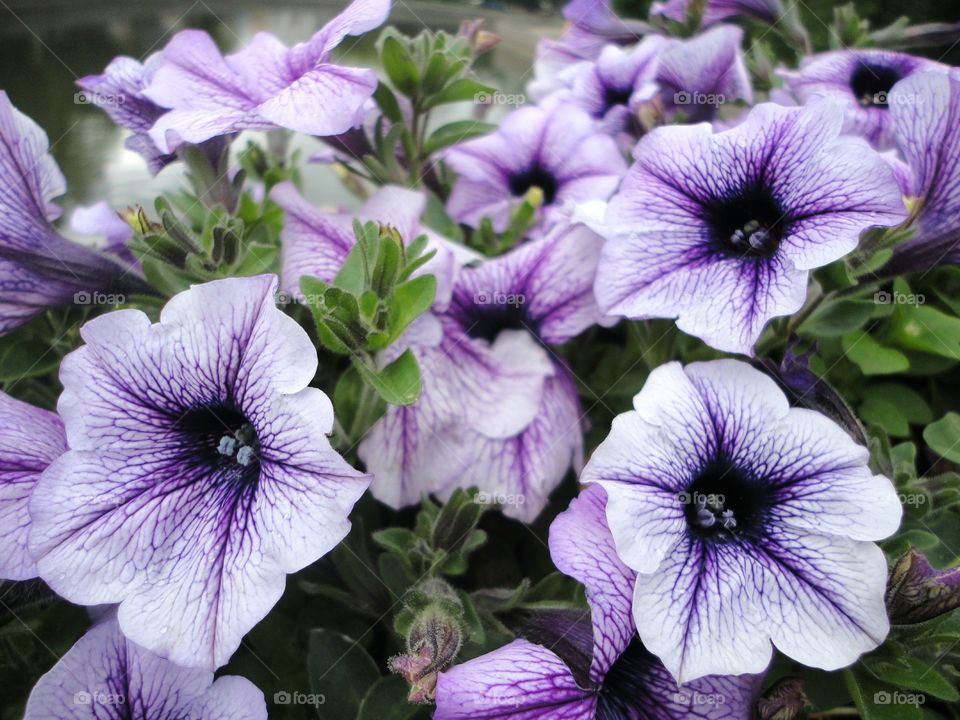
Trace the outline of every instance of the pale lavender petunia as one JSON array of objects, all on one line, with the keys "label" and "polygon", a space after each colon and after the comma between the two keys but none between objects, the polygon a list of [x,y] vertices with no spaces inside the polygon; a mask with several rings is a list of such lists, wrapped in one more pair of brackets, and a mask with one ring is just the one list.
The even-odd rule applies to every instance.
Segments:
[{"label": "pale lavender petunia", "polygon": [[894,145],[892,108],[902,105],[905,111],[915,110],[915,101],[907,95],[892,94],[893,87],[900,81],[917,73],[932,71],[947,72],[947,66],[924,58],[882,49],[856,49],[824,53],[806,58],[797,70],[784,70],[780,72],[787,88],[800,102],[806,102],[812,98],[824,96],[841,105],[845,114],[844,131],[862,136],[879,149],[889,149]]},{"label": "pale lavender petunia", "polygon": [[267,711],[263,693],[245,678],[227,675],[215,679],[209,670],[180,667],[140,647],[124,637],[115,618],[111,615],[92,628],[37,682],[28,700],[23,720],[267,720]]},{"label": "pale lavender petunia", "polygon": [[634,151],[636,161],[609,205],[601,231],[607,238],[598,270],[596,292],[601,307],[607,312],[634,318],[675,317],[679,328],[722,350],[749,353],[770,318],[795,313],[804,302],[809,271],[839,258],[856,248],[860,233],[869,227],[894,225],[906,216],[899,189],[891,168],[859,138],[840,136],[842,118],[838,107],[823,102],[803,109],[766,104],[755,107],[738,127],[715,134],[707,124],[659,128],[643,138]]},{"label": "pale lavender petunia", "polygon": [[243,130],[265,130],[280,127],[319,136],[340,135],[361,122],[364,105],[376,89],[376,74],[370,69],[344,67],[331,62],[331,53],[347,36],[362,34],[383,24],[389,12],[390,0],[355,0],[309,40],[289,48],[269,33],[259,32],[244,49],[224,57],[206,32],[187,30],[178,33],[162,51],[163,60],[144,95],[169,110],[152,127],[150,136],[162,151],[171,151],[181,142],[196,143]]},{"label": "pale lavender petunia", "polygon": [[691,718],[715,720],[748,720],[762,677],[754,675],[703,678],[680,686],[661,663],[645,649],[636,635],[631,613],[631,598],[636,574],[619,560],[604,514],[605,494],[595,485],[584,490],[550,528],[550,552],[559,570],[584,584],[590,609],[590,621],[583,612],[550,613],[511,644],[440,673],[437,685],[435,720],[483,720],[489,718],[535,720],[576,720],[613,719],[684,720]]},{"label": "pale lavender petunia", "polygon": [[143,289],[143,282],[100,253],[69,241],[56,232],[50,222],[60,215],[60,209],[52,200],[66,192],[65,180],[49,151],[47,136],[40,127],[13,107],[5,93],[0,90],[0,334],[8,332],[48,309],[72,303],[78,293],[85,294],[91,291],[124,292]]},{"label": "pale lavender petunia", "polygon": [[525,106],[507,115],[496,132],[458,145],[445,152],[444,161],[458,174],[448,201],[448,211],[455,220],[477,228],[483,218],[489,218],[496,231],[505,230],[513,209],[533,187],[542,190],[543,203],[538,210],[537,221],[543,229],[563,220],[573,203],[607,199],[617,187],[626,165],[615,141],[601,131],[587,112],[571,104],[559,103],[546,108]]},{"label": "pale lavender petunia", "polygon": [[741,101],[750,104],[753,98],[751,85],[742,52],[743,29],[730,25],[719,25],[695,37],[675,43],[663,51],[659,61],[656,78],[664,108],[670,113],[682,112],[689,123],[713,119],[723,104]]},{"label": "pale lavender petunia", "polygon": [[581,482],[600,484],[608,494],[606,513],[620,559],[637,573],[632,609],[640,638],[681,683],[712,674],[756,673],[768,665],[774,648],[802,664],[832,670],[844,667],[882,643],[890,629],[884,602],[888,563],[875,542],[896,532],[903,511],[892,482],[868,469],[869,453],[832,420],[814,411],[791,406],[774,380],[740,360],[719,360],[682,366],[675,362],[655,368],[634,401],[634,410],[616,417],[608,437],[596,450],[581,475]]},{"label": "pale lavender petunia", "polygon": [[67,449],[63,425],[56,414],[0,393],[0,579],[25,580],[37,576],[37,568],[28,551],[27,540],[30,523],[28,504],[33,489],[42,472]]},{"label": "pale lavender petunia", "polygon": [[563,343],[602,319],[591,290],[601,240],[584,226],[563,226],[502,256],[459,270],[447,311],[424,318],[409,342],[420,363],[423,376],[422,396],[414,406],[389,409],[361,444],[358,452],[376,478],[371,489],[376,497],[396,508],[416,503],[423,492],[435,492],[443,498],[458,487],[477,486],[490,501],[502,505],[507,514],[530,522],[541,512],[551,492],[571,468],[580,466],[582,451],[582,413],[573,377],[547,345]]},{"label": "pale lavender petunia", "polygon": [[960,75],[935,72],[914,75],[897,84],[892,93],[905,101],[890,107],[897,144],[912,171],[907,193],[912,198],[910,227],[914,230],[914,235],[895,249],[890,268],[899,273],[929,269],[942,264],[960,264]]},{"label": "pale lavender petunia", "polygon": [[353,469],[329,446],[334,411],[326,394],[308,386],[317,369],[317,353],[304,330],[275,306],[276,277],[261,276],[223,280],[196,286],[170,299],[155,324],[140,310],[119,310],[93,319],[80,330],[86,344],[63,359],[60,375],[64,390],[58,405],[71,448],[45,471],[31,500],[30,548],[43,579],[62,596],[81,604],[120,603],[118,618],[124,633],[133,641],[180,665],[213,669],[226,663],[246,632],[268,613],[284,591],[285,575],[305,567],[333,548],[349,530],[348,514],[371,480]]}]

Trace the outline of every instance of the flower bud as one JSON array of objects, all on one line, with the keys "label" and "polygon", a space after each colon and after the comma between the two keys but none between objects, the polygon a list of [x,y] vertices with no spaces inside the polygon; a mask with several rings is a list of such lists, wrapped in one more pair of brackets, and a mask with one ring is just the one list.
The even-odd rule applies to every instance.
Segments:
[{"label": "flower bud", "polygon": [[801,715],[804,709],[808,704],[808,700],[804,692],[804,684],[802,679],[794,677],[787,677],[779,681],[769,689],[765,696],[758,701],[757,705],[758,717],[762,720],[797,720]]},{"label": "flower bud", "polygon": [[935,618],[960,606],[960,566],[944,570],[934,570],[923,554],[912,548],[896,562],[890,573],[886,596],[887,611],[893,624],[910,624],[923,622]]}]

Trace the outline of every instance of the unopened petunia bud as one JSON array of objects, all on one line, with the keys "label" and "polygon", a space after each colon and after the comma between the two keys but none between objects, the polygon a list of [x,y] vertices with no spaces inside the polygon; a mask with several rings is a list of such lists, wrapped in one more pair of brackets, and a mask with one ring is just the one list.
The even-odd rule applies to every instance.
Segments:
[{"label": "unopened petunia bud", "polygon": [[757,704],[758,717],[762,720],[795,720],[800,717],[804,709],[808,704],[808,700],[804,692],[804,684],[802,679],[794,677],[787,677],[777,682]]},{"label": "unopened petunia bud", "polygon": [[893,624],[910,624],[923,622],[935,618],[960,606],[960,566],[944,570],[935,570],[923,554],[915,549],[911,549],[896,562],[890,573],[886,596],[887,611]]}]

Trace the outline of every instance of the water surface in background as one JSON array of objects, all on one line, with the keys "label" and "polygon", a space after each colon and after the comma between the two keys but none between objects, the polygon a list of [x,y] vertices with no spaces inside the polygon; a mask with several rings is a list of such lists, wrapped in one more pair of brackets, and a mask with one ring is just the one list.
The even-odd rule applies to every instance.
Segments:
[{"label": "water surface in background", "polygon": [[[0,7],[0,88],[7,91],[16,107],[37,121],[48,133],[53,153],[67,179],[68,193],[60,202],[66,208],[106,200],[117,209],[136,202],[150,205],[159,191],[184,185],[180,164],[171,166],[152,179],[140,157],[122,147],[128,132],[115,127],[102,111],[78,101],[76,78],[101,72],[113,57],[126,54],[140,60],[161,49],[173,33],[188,26],[208,30],[226,53],[246,44],[255,32],[269,31],[288,44],[305,40],[346,5],[346,0],[315,0],[295,2],[249,2],[202,0],[190,3],[144,1],[119,3],[36,0],[17,3],[9,0]],[[463,20],[484,16],[487,28],[504,38],[500,46],[481,60],[476,71],[481,79],[508,93],[519,92],[529,79],[537,37],[560,34],[561,18],[515,10],[491,10],[465,3],[407,2],[396,0],[389,22],[411,35],[427,27],[455,32]],[[329,204],[348,200],[329,168],[311,164],[303,169],[305,192],[312,200]],[[342,63],[375,66],[375,31],[362,38],[347,38],[337,53]],[[445,121],[464,118],[486,108],[463,104],[443,108],[434,122],[437,126]],[[305,157],[321,147],[319,140],[299,136],[295,142]]]}]

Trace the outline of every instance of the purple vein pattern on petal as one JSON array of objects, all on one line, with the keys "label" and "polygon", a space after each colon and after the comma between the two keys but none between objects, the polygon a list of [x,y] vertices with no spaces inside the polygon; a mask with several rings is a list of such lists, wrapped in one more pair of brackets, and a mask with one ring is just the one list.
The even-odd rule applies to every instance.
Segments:
[{"label": "purple vein pattern on petal", "polygon": [[111,616],[89,630],[51,670],[41,677],[31,693],[26,707],[25,720],[165,720],[267,720],[267,710],[262,692],[245,678],[226,675],[215,680],[211,671],[179,667],[140,647],[124,637],[115,618]]},{"label": "purple vein pattern on petal", "polygon": [[284,575],[302,568],[330,550],[349,531],[348,513],[371,479],[350,468],[331,448],[326,436],[334,422],[331,401],[319,390],[307,387],[316,370],[317,356],[304,330],[274,306],[274,276],[222,280],[190,288],[169,301],[155,325],[140,311],[120,310],[91,320],[80,331],[86,344],[66,357],[60,369],[64,390],[58,408],[65,424],[70,450],[44,473],[31,503],[31,545],[43,578],[62,595],[82,604],[120,603],[119,620],[126,635],[139,644],[182,665],[212,668],[225,664],[245,633],[268,612],[284,590]]},{"label": "purple vein pattern on petal", "polygon": [[894,533],[902,511],[890,480],[869,472],[866,452],[832,421],[811,411],[790,406],[774,380],[739,360],[719,360],[685,367],[673,362],[656,369],[634,401],[635,410],[615,418],[611,432],[585,467],[580,480],[599,483],[607,492],[606,514],[620,558],[638,573],[633,604],[634,618],[642,641],[682,683],[710,674],[760,673],[769,660],[773,645],[804,664],[830,669],[845,666],[883,641],[890,626],[882,603],[887,571],[882,552],[872,542]]},{"label": "purple vein pattern on petal", "polygon": [[28,553],[27,540],[30,521],[28,504],[31,493],[41,473],[61,454],[67,449],[63,425],[56,414],[33,406],[0,392],[0,578],[12,580],[25,580],[36,576],[38,569]]}]

